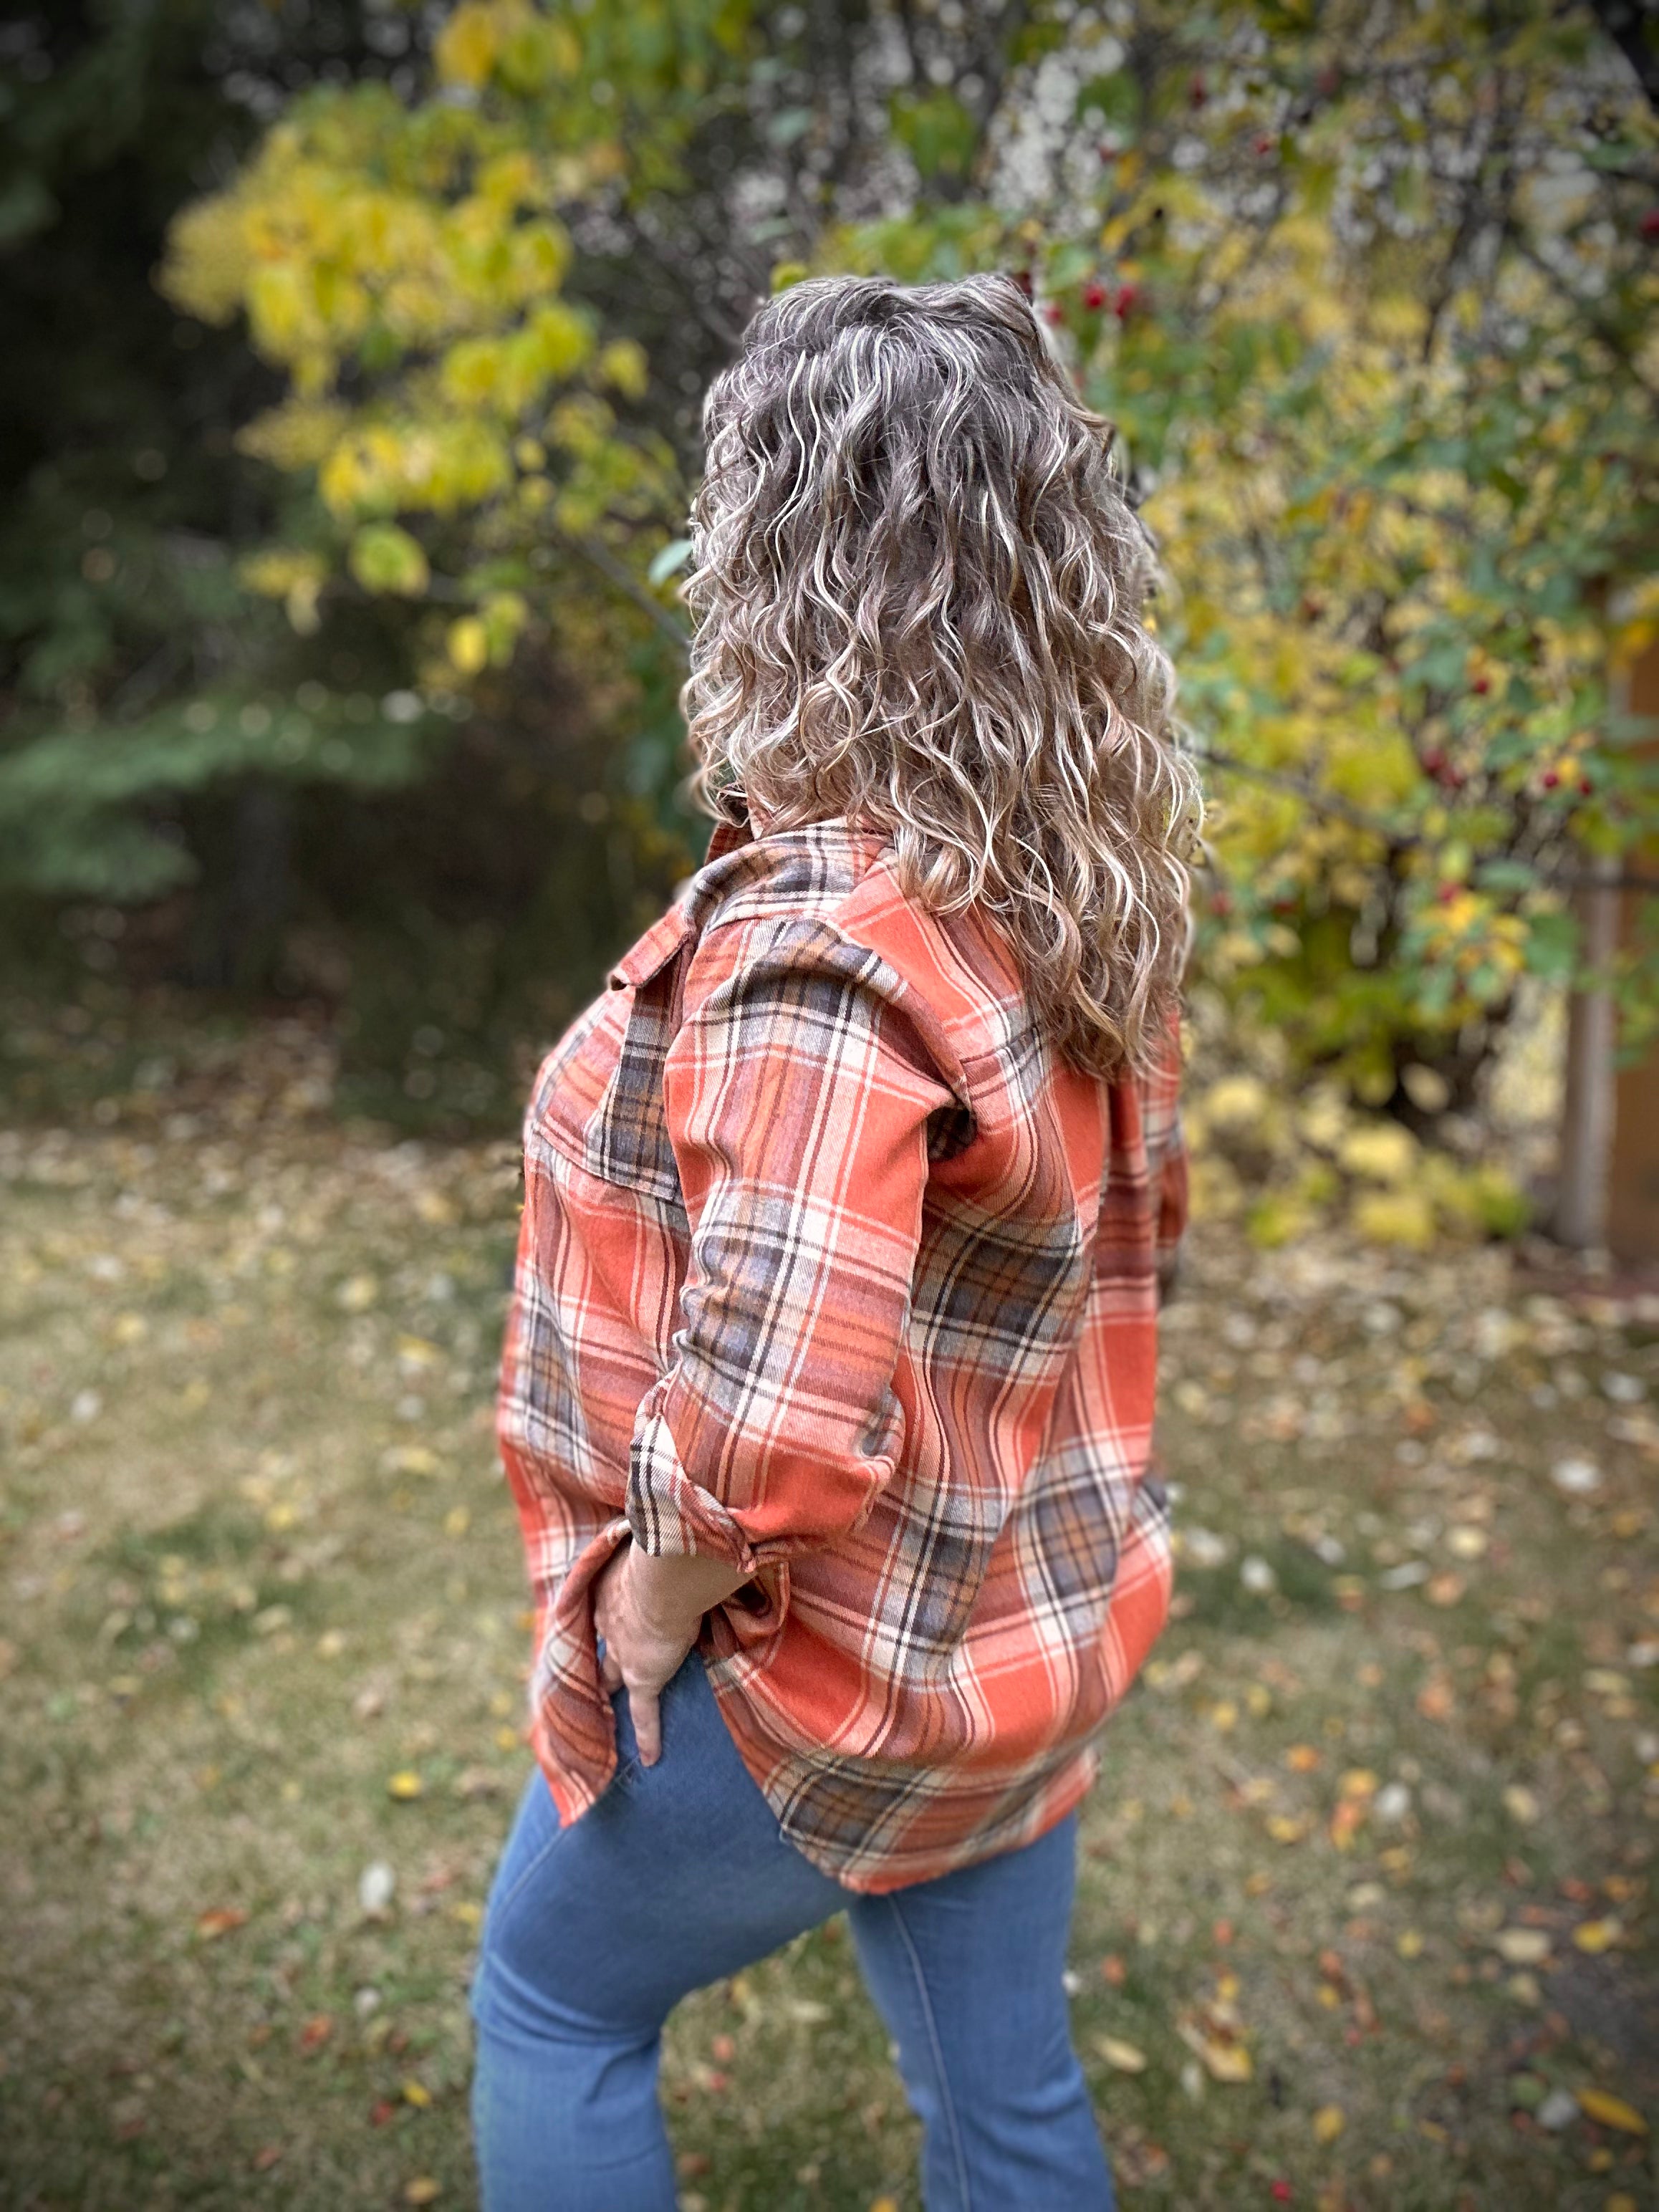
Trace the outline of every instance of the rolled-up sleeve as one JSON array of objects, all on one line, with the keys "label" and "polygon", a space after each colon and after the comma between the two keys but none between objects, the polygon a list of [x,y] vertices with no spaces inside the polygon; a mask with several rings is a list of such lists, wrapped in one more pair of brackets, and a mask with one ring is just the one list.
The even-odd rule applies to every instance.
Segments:
[{"label": "rolled-up sleeve", "polygon": [[663,1102],[691,1232],[671,1364],[641,1405],[633,1441],[626,1513],[635,1540],[649,1553],[716,1556],[744,1571],[830,1544],[858,1527],[892,1473],[903,1435],[903,1413],[893,1384],[907,1328],[928,1172],[930,1122],[958,1102],[903,981],[879,956],[813,921],[797,921],[758,935],[738,922],[706,938],[687,979],[685,1018],[665,1060]]}]

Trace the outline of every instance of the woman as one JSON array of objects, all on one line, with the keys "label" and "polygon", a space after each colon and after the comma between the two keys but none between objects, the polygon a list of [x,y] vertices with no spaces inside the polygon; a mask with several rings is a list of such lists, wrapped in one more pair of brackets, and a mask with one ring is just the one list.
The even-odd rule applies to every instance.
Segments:
[{"label": "woman", "polygon": [[537,1591],[532,1777],[492,1892],[477,1979],[475,2122],[487,2212],[669,2212],[675,2185],[655,2088],[660,2027],[677,2000],[844,1908],[925,2135],[923,2187],[931,2212],[1091,2212],[1112,2190],[1068,2028],[1063,1979],[1078,1804],[1097,1771],[1097,1735],[1165,1621],[1170,1578],[1166,1499],[1147,1473],[1158,1291],[1185,1216],[1175,1023],[1195,787],[1170,743],[1171,670],[1141,623],[1150,550],[1109,464],[1110,427],[1081,409],[1018,287],[988,276],[911,289],[878,278],[803,282],[761,309],[707,401],[708,473],[693,514],[695,645],[685,700],[701,789],[718,822],[705,865],[543,1065],[526,1121],[526,1194],[498,1425]]}]

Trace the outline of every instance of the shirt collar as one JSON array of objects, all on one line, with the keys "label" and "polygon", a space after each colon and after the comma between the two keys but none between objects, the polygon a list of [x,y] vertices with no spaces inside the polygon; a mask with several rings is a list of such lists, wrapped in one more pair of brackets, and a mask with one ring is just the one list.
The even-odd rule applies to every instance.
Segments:
[{"label": "shirt collar", "polygon": [[709,865],[754,842],[753,829],[747,819],[740,823],[732,823],[722,818],[716,821],[708,844],[704,865]]}]

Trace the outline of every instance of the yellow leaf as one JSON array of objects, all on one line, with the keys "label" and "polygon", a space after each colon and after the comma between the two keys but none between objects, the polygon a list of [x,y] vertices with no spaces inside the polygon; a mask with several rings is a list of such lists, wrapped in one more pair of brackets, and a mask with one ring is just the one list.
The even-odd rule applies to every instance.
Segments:
[{"label": "yellow leaf", "polygon": [[1253,2079],[1253,2064],[1249,2049],[1244,2045],[1209,2039],[1201,2044],[1200,2055],[1212,2079],[1226,2084],[1243,2084]]},{"label": "yellow leaf", "polygon": [[1647,2123],[1640,2112],[1624,2100],[1607,2092],[1595,2088],[1583,2088],[1576,2093],[1580,2107],[1586,2116],[1601,2124],[1622,2132],[1645,2136],[1649,2131]]},{"label": "yellow leaf", "polygon": [[1146,2054],[1137,2046],[1125,2040],[1103,2034],[1097,2038],[1097,2050],[1107,2063],[1115,2070],[1133,2075],[1144,2071],[1148,2063]]},{"label": "yellow leaf", "polygon": [[416,2109],[425,2109],[432,2104],[431,2092],[418,2080],[410,2079],[404,2083],[402,2092],[404,2100]]},{"label": "yellow leaf", "polygon": [[1397,1937],[1395,1947],[1398,1956],[1408,1961],[1420,1956],[1425,1947],[1425,1940],[1421,1933],[1414,1929],[1406,1929]]},{"label": "yellow leaf", "polygon": [[390,1446],[382,1455],[381,1465],[386,1473],[430,1477],[439,1473],[441,1463],[435,1454],[424,1445]]},{"label": "yellow leaf", "polygon": [[604,346],[594,366],[599,377],[629,398],[642,398],[648,386],[648,366],[645,352],[635,340],[617,339]]},{"label": "yellow leaf", "polygon": [[1346,2125],[1346,2116],[1340,2106],[1328,2105],[1318,2109],[1313,2116],[1312,2129],[1316,2140],[1322,2144],[1332,2142],[1342,2133]]},{"label": "yellow leaf", "polygon": [[434,2203],[441,2193],[441,2185],[434,2177],[420,2176],[410,2181],[403,2191],[403,2202],[412,2206],[424,2206]]},{"label": "yellow leaf", "polygon": [[440,78],[445,82],[475,88],[482,86],[489,75],[499,49],[499,30],[492,9],[465,0],[442,26],[433,49]]},{"label": "yellow leaf", "polygon": [[387,1784],[388,1794],[397,1801],[410,1801],[421,1796],[423,1790],[423,1782],[419,1773],[413,1770],[402,1770],[390,1776]]},{"label": "yellow leaf", "polygon": [[476,675],[485,666],[489,659],[489,636],[483,623],[474,615],[460,618],[450,625],[447,635],[447,649],[452,664],[464,675]]},{"label": "yellow leaf", "polygon": [[1231,2086],[1249,2082],[1253,2077],[1253,2063],[1248,2046],[1224,2036],[1214,2034],[1192,2021],[1182,2021],[1177,2027],[1182,2039],[1199,2058],[1212,2080]]},{"label": "yellow leaf", "polygon": [[1608,1917],[1581,1924],[1573,1930],[1572,1942],[1581,1951],[1594,1955],[1601,1954],[1613,1947],[1620,1940],[1623,1932],[1621,1922],[1615,1917]]}]

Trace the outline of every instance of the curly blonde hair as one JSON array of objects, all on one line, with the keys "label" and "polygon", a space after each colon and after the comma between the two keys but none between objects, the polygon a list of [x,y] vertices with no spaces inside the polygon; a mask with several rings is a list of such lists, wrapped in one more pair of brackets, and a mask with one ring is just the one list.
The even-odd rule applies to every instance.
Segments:
[{"label": "curly blonde hair", "polygon": [[692,785],[708,812],[736,820],[746,805],[775,830],[842,815],[873,823],[890,836],[906,894],[940,915],[973,908],[994,922],[1010,947],[1042,1031],[1071,1065],[1106,1077],[1147,1063],[1164,1046],[1185,962],[1188,865],[1200,817],[1197,780],[1175,744],[1173,665],[1142,623],[1156,557],[1111,460],[1114,426],[1081,404],[1012,279],[990,275],[912,287],[876,276],[801,281],[761,307],[704,404],[708,467],[691,514],[693,566],[684,592],[697,623],[684,701],[696,767]]}]

